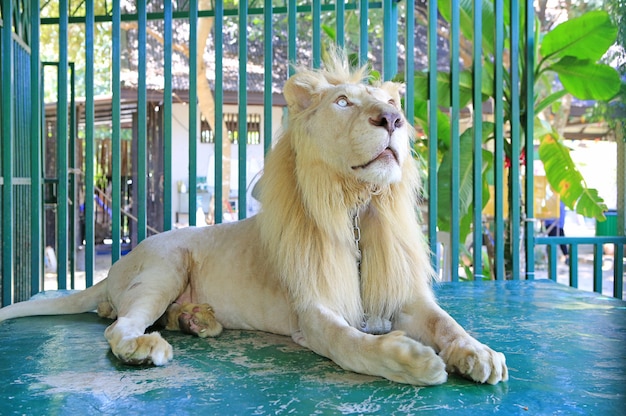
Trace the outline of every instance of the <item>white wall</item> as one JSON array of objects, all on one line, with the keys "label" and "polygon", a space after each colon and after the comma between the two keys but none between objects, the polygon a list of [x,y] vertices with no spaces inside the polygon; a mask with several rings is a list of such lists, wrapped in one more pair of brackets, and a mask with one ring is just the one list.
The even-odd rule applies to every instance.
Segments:
[{"label": "white wall", "polygon": [[[179,194],[179,184],[183,182],[188,189],[189,182],[189,133],[188,129],[189,113],[187,104],[174,104],[172,108],[172,187],[173,191],[172,200],[172,223],[177,223],[176,212],[187,212],[187,200],[188,194],[183,195]],[[214,145],[201,143],[198,137],[197,141],[196,164],[198,177],[206,177],[209,187],[214,188]],[[248,165],[246,183],[250,184],[263,165],[263,144],[259,145],[248,145],[247,154]],[[237,192],[238,186],[238,147],[234,144],[231,149],[231,192]],[[271,140],[275,140],[277,132],[281,127],[283,111],[282,107],[274,107],[272,111],[272,124],[273,136]],[[254,113],[263,114],[263,106],[248,106],[248,113]],[[253,200],[248,196],[248,215],[253,214],[256,208]],[[235,106],[224,105],[224,113],[237,113],[239,109]],[[208,195],[202,201],[205,212],[208,208]],[[199,138],[200,132],[200,115],[198,114],[198,123],[197,130]],[[261,117],[261,133],[264,129],[264,121]],[[181,196],[183,200],[181,205]]]}]

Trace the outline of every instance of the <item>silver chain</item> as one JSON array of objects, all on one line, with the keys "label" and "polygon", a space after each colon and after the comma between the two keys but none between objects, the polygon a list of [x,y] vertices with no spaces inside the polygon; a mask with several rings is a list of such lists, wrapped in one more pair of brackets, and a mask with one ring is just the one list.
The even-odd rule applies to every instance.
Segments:
[{"label": "silver chain", "polygon": [[361,231],[359,223],[359,216],[358,209],[353,218],[353,227],[354,239],[356,247],[357,259],[357,265],[359,276],[360,278],[361,270],[361,252],[359,243],[361,238]]}]

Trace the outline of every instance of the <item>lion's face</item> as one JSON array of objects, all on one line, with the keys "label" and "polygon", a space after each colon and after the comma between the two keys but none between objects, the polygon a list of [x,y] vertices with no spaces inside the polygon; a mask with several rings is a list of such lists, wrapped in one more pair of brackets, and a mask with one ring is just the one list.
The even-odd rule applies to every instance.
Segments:
[{"label": "lion's face", "polygon": [[324,79],[308,75],[299,78],[296,74],[285,87],[285,94],[291,110],[306,132],[303,139],[296,143],[296,151],[305,153],[308,160],[323,163],[337,174],[354,178],[367,183],[382,186],[399,181],[402,173],[401,167],[408,155],[409,128],[400,108],[399,84],[389,82],[377,87],[356,83],[332,85]]}]

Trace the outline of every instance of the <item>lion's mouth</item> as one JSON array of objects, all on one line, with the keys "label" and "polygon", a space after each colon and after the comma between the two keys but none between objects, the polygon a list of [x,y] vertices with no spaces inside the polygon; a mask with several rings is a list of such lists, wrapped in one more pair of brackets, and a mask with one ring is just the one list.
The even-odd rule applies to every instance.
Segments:
[{"label": "lion's mouth", "polygon": [[383,150],[372,159],[364,164],[352,167],[352,169],[364,169],[376,162],[382,161],[387,162],[392,160],[399,164],[398,154],[391,147],[387,147]]}]

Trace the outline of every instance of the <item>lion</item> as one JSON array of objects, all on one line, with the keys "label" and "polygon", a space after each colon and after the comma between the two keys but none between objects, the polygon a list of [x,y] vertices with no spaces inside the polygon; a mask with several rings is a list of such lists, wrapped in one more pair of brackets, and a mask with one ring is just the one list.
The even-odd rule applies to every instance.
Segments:
[{"label": "lion", "polygon": [[493,384],[509,379],[505,356],[474,339],[449,315],[437,305],[431,285],[435,275],[416,211],[420,182],[410,143],[415,133],[401,111],[401,84],[393,82],[368,82],[368,68],[351,68],[343,51],[332,51],[324,69],[297,68],[283,88],[288,108],[288,121],[268,155],[259,187],[260,213],[244,220],[207,227],[177,229],[147,238],[111,267],[106,279],[83,291],[61,298],[20,302],[0,310],[0,321],[21,316],[81,313],[98,309],[100,315],[116,320],[104,331],[113,354],[124,363],[164,365],[174,358],[172,348],[159,332],[145,332],[156,322],[201,336],[220,333],[221,328],[264,331],[289,336],[298,344],[328,358],[346,370],[419,386],[443,384],[452,371],[477,382]]}]

